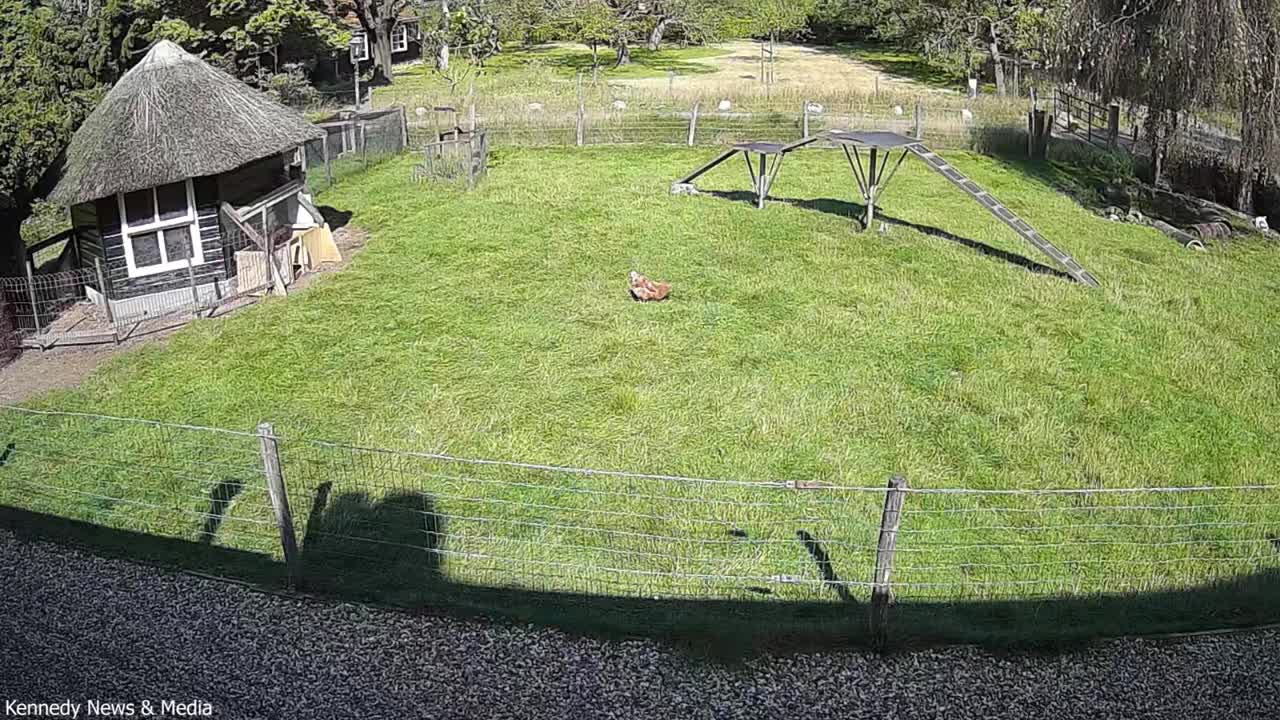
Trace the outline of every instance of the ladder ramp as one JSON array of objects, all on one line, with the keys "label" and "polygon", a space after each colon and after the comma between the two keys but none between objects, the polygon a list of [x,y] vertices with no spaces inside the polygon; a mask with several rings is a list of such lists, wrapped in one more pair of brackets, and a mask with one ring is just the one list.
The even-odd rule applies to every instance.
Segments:
[{"label": "ladder ramp", "polygon": [[907,146],[907,150],[920,158],[923,162],[981,205],[1012,229],[1029,244],[1059,265],[1071,277],[1084,285],[1095,288],[1100,286],[1096,278],[1070,256],[1048,241],[1025,221],[970,179],[961,173],[923,144],[914,143]]}]

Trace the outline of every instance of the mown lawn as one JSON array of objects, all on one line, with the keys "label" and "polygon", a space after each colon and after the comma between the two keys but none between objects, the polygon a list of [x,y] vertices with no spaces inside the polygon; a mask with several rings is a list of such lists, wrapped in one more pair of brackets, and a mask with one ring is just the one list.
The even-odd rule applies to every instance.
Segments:
[{"label": "mown lawn", "polygon": [[[762,213],[731,197],[670,197],[668,183],[707,158],[706,150],[601,147],[582,150],[497,150],[490,178],[475,193],[411,183],[408,159],[378,166],[319,197],[373,235],[350,268],[287,300],[273,300],[223,320],[196,323],[166,342],[116,359],[77,390],[42,398],[37,406],[248,430],[265,418],[286,436],[472,457],[735,480],[795,480],[878,487],[901,472],[915,488],[1037,489],[1268,485],[1280,470],[1280,327],[1280,250],[1259,240],[1192,254],[1148,229],[1100,220],[1040,179],[981,156],[951,152],[950,159],[1098,276],[1104,288],[1094,291],[958,242],[980,243],[1011,256],[1041,260],[1006,229],[917,163],[906,164],[882,204],[883,214],[904,223],[883,234],[854,232],[853,183],[841,155],[815,150],[789,158],[774,189],[776,200]],[[869,580],[880,496],[873,493],[797,492],[561,475],[411,462],[409,467],[360,469],[313,450],[286,450],[286,474],[296,478],[295,517],[307,517],[314,490],[327,478],[375,517],[381,496],[410,487],[431,497],[431,512],[449,516],[442,543],[456,551],[432,571],[459,583],[669,595],[689,593],[688,573],[708,595],[813,598],[786,583],[754,588],[769,577],[817,577],[798,530],[822,541],[842,579]],[[1275,496],[1232,491],[1213,495],[1065,498],[910,496],[901,545],[903,598],[992,597],[1175,589],[1276,564],[1268,535],[1280,532]],[[194,539],[196,522],[70,496],[28,497],[0,484],[0,502],[94,522]],[[63,466],[46,475],[104,496],[179,498],[201,510],[217,474],[150,483],[146,472]],[[625,275],[633,269],[674,283],[670,302],[643,306],[628,299]],[[703,177],[703,188],[741,192],[748,184],[738,163]],[[231,516],[266,518],[263,506],[232,503]],[[750,589],[720,574],[756,577]],[[251,442],[241,449],[246,467],[255,463]],[[360,522],[339,518],[337,536]],[[238,546],[230,531],[216,542]]]},{"label": "mown lawn", "polygon": [[[576,92],[571,82],[580,72],[593,79],[591,50],[584,46],[554,44],[534,46],[520,46],[507,50],[488,61],[475,81],[477,93],[484,101],[515,95],[522,96],[537,92],[547,94]],[[602,81],[666,77],[671,71],[684,76],[714,71],[714,67],[699,61],[725,54],[727,50],[711,47],[663,48],[653,52],[642,47],[633,49],[631,63],[621,67],[614,67],[612,54],[608,48],[601,48],[595,79]],[[427,63],[404,68],[397,72],[394,84],[373,89],[373,102],[379,106],[405,104],[411,108],[421,103],[423,97],[439,97],[449,93],[448,83]],[[465,95],[469,78],[454,92]]]}]

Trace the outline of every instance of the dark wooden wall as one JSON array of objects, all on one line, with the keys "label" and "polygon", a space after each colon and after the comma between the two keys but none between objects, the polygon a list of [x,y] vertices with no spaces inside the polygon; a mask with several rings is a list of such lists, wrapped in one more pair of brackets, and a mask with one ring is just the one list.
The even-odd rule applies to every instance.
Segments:
[{"label": "dark wooden wall", "polygon": [[[105,258],[104,271],[112,288],[112,298],[124,299],[190,286],[186,268],[133,278],[129,278],[117,202],[115,198],[97,200],[96,211],[100,232],[100,244]],[[222,231],[218,213],[219,201],[218,186],[213,178],[198,178],[194,183],[204,262],[193,267],[197,284],[206,284],[227,278],[226,265],[222,247]],[[92,255],[87,255],[87,262],[92,264]]]}]

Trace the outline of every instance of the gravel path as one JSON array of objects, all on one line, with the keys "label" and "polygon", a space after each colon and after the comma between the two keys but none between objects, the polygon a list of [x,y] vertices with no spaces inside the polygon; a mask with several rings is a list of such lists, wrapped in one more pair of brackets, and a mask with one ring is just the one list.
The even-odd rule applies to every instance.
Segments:
[{"label": "gravel path", "polygon": [[52,544],[24,541],[0,530],[0,717],[5,717],[4,702],[203,700],[218,718],[671,718],[1054,718],[1280,718],[1280,633],[1273,631],[1172,642],[1121,641],[1066,655],[995,655],[971,649],[951,649],[884,658],[860,652],[759,659],[732,668],[692,660],[645,641],[610,643],[524,627],[390,612],[337,603],[293,600],[116,560],[99,558]]}]

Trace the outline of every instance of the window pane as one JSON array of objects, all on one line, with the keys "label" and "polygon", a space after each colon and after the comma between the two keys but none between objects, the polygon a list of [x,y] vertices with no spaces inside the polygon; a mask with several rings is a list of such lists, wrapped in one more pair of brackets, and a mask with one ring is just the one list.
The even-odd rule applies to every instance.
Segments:
[{"label": "window pane", "polygon": [[286,200],[271,207],[268,212],[270,216],[269,224],[272,230],[281,227],[290,227],[295,223],[297,213],[294,209],[291,213],[291,208],[297,208],[296,200]]},{"label": "window pane", "polygon": [[125,194],[126,217],[128,224],[134,226],[147,224],[153,222],[155,218],[154,200],[151,188]]},{"label": "window pane", "polygon": [[188,206],[185,181],[159,187],[156,190],[156,198],[158,203],[160,219],[165,220],[179,219],[188,216]]},{"label": "window pane", "polygon": [[193,244],[189,225],[181,227],[164,230],[165,246],[168,260],[172,262],[180,260],[184,260],[193,254]]},{"label": "window pane", "polygon": [[159,236],[155,233],[147,233],[139,235],[135,235],[130,238],[133,250],[135,266],[141,268],[160,264],[162,260],[159,242]]}]

